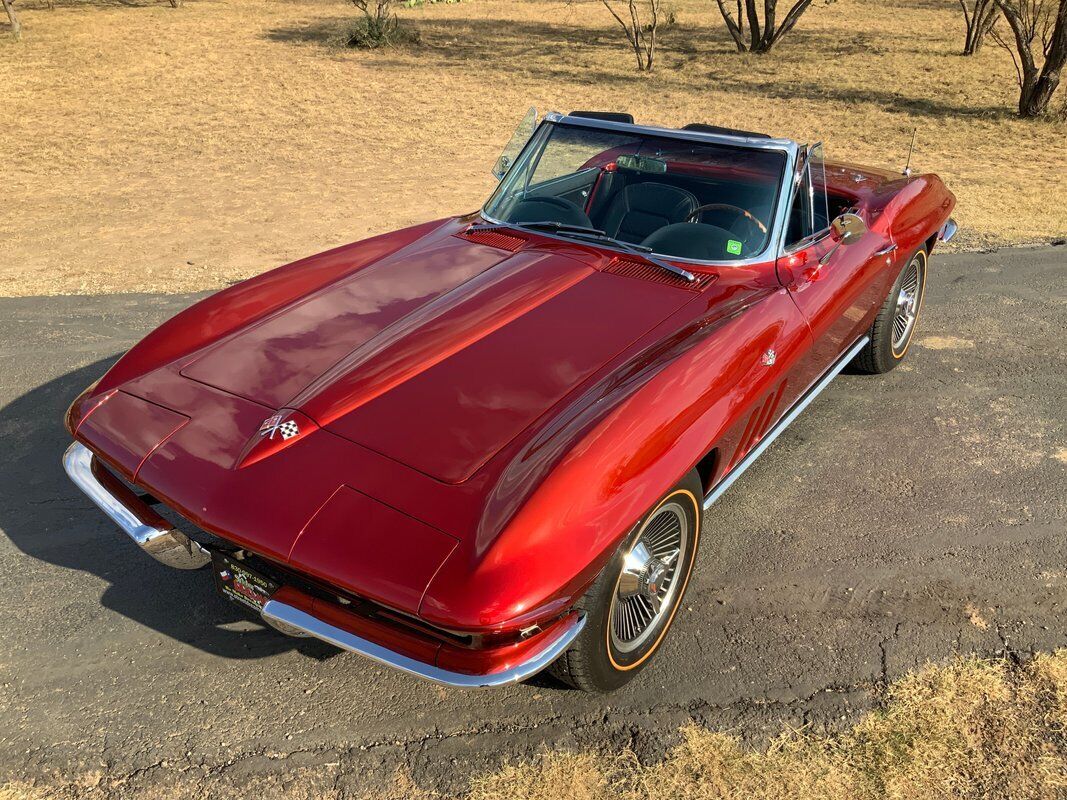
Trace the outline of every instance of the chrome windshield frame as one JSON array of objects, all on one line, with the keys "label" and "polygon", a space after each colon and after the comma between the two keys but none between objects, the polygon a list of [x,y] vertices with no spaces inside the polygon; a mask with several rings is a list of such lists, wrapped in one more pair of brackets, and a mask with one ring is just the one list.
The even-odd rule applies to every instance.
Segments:
[{"label": "chrome windshield frame", "polygon": [[[712,261],[688,258],[662,253],[653,252],[648,255],[671,262],[723,268],[774,262],[781,252],[786,229],[785,223],[791,198],[797,163],[802,147],[793,140],[760,138],[666,128],[563,115],[553,112],[546,115],[514,160],[520,163],[529,148],[542,139],[547,126],[561,123],[568,126],[723,145],[737,148],[775,151],[782,152],[786,158],[777,192],[767,245],[757,256],[729,261]],[[608,242],[603,243],[583,242],[574,238],[538,230],[536,234],[573,243],[577,243],[625,254],[629,251],[614,247]],[[489,223],[519,230],[526,230],[519,225],[495,218],[486,212],[486,207],[497,193],[493,192],[478,213]]]}]

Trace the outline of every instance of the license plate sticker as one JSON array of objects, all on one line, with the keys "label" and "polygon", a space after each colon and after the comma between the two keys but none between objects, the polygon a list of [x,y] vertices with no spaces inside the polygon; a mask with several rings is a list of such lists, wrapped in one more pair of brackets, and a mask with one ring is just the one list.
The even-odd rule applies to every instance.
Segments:
[{"label": "license plate sticker", "polygon": [[246,606],[258,614],[264,605],[279,587],[277,583],[251,570],[223,554],[215,553],[213,563],[216,584],[222,595],[233,601]]}]

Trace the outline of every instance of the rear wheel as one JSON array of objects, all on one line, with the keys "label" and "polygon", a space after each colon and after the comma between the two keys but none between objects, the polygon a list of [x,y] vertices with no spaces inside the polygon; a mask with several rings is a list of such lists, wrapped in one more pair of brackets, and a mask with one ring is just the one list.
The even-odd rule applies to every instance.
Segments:
[{"label": "rear wheel", "polygon": [[551,672],[566,683],[583,690],[602,692],[618,689],[646,667],[664,639],[684,595],[698,546],[702,516],[702,485],[695,471],[669,492],[645,515],[576,606],[587,614],[586,626],[572,647],[551,668]]},{"label": "rear wheel", "polygon": [[870,341],[857,356],[853,363],[861,371],[871,373],[885,373],[897,366],[906,354],[917,324],[925,289],[928,256],[925,249],[921,247],[908,261],[897,278],[870,331]]}]

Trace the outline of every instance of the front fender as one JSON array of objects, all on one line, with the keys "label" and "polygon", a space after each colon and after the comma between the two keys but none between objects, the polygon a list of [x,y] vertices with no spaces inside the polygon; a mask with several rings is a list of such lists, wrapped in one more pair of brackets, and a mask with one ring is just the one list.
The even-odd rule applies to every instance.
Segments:
[{"label": "front fender", "polygon": [[[450,555],[427,589],[418,613],[427,621],[447,627],[486,631],[525,626],[562,613],[586,590],[623,539],[649,508],[701,459],[790,366],[806,356],[810,340],[806,325],[783,289],[762,291],[741,309],[709,324],[699,320],[640,372],[601,397],[572,422],[515,459],[499,481],[504,488],[526,480],[536,485],[502,527],[485,526]],[[554,448],[564,451],[543,477],[534,477],[539,456],[549,459]],[[765,351],[776,347],[782,371],[770,371],[761,363]],[[490,502],[486,519],[495,516]]]}]

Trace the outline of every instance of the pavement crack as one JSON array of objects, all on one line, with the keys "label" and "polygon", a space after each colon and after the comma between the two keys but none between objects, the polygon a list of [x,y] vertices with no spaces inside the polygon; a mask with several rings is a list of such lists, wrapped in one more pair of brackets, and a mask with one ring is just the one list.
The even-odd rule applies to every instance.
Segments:
[{"label": "pavement crack", "polygon": [[881,675],[878,684],[879,688],[883,691],[888,687],[890,680],[889,676],[887,647],[890,642],[898,637],[902,622],[897,622],[894,626],[893,632],[884,638],[879,642]]}]

